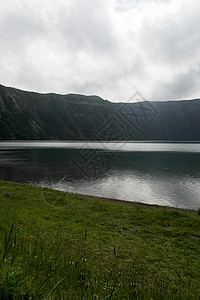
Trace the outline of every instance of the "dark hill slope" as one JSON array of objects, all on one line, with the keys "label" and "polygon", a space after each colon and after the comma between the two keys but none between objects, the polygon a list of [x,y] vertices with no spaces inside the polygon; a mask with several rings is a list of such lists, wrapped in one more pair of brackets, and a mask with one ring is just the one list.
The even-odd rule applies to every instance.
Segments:
[{"label": "dark hill slope", "polygon": [[83,139],[90,138],[93,131],[106,121],[112,112],[112,105],[108,105],[108,103],[97,97],[93,96],[88,97],[80,95],[68,95],[42,94],[22,91],[15,89],[0,86],[0,108],[1,120],[0,126],[1,130],[0,135],[1,139]]},{"label": "dark hill slope", "polygon": [[0,139],[45,139],[80,140],[124,140],[131,139],[140,140],[144,139],[151,140],[200,140],[200,100],[159,102],[141,102],[129,104],[116,103],[112,103],[95,96],[87,96],[71,94],[67,95],[47,94],[42,94],[22,91],[17,89],[5,87],[0,84]]}]

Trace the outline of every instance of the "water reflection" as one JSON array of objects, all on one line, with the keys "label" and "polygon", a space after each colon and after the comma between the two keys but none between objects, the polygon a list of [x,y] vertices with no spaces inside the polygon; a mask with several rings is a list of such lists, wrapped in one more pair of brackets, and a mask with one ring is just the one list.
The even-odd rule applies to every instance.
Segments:
[{"label": "water reflection", "polygon": [[[87,156],[80,156],[80,149],[52,148],[46,148],[6,149],[0,150],[0,178],[6,180],[28,183],[35,185],[67,191],[100,196],[139,202],[189,208],[196,209],[200,207],[200,187],[199,183],[200,175],[200,153],[197,151],[190,152],[184,151],[172,151],[168,152],[162,151],[147,151],[149,144],[146,144],[145,151],[122,151],[115,153],[115,151],[87,149]],[[183,143],[180,148],[183,149]]]}]

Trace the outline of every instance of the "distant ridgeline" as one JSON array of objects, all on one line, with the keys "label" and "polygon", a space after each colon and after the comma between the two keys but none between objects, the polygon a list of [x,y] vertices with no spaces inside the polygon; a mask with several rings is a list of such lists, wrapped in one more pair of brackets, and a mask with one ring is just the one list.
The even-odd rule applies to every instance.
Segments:
[{"label": "distant ridgeline", "polygon": [[96,141],[105,140],[175,140],[182,141],[187,140],[196,141],[200,141],[200,100],[158,102],[150,102],[146,101],[131,103],[113,103],[96,96],[88,96],[73,94],[64,95],[50,94],[43,94],[18,90],[0,85],[0,140],[9,140],[13,139],[24,140],[38,139],[45,140],[53,139],[58,140],[92,140]]}]

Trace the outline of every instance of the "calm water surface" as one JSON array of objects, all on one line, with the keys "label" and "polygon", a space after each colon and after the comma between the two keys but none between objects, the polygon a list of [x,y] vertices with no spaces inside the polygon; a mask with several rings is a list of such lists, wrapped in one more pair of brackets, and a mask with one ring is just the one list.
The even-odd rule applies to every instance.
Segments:
[{"label": "calm water surface", "polygon": [[195,209],[200,207],[200,143],[158,143],[130,142],[126,143],[84,142],[36,142],[2,141],[0,144],[0,179],[32,184],[38,186],[47,187],[64,191],[74,192],[138,202],[171,206],[176,207]]}]

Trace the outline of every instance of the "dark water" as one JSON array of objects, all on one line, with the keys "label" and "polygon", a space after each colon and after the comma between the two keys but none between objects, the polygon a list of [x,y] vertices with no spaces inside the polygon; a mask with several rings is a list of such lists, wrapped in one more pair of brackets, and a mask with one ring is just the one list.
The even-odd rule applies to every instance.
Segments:
[{"label": "dark water", "polygon": [[200,207],[200,144],[178,143],[106,143],[43,142],[0,142],[0,179],[24,183],[66,191],[100,196],[139,202],[171,206],[185,208],[196,209]]}]

